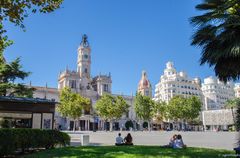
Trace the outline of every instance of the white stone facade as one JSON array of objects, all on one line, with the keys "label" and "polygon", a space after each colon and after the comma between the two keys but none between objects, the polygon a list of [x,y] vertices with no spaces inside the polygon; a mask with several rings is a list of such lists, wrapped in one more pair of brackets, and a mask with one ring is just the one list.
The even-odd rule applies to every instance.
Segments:
[{"label": "white stone facade", "polygon": [[213,77],[207,77],[209,78],[205,78],[203,83],[202,84],[202,90],[204,97],[205,110],[220,109],[224,107],[226,101],[234,98],[234,84],[231,82],[224,83]]},{"label": "white stone facade", "polygon": [[187,74],[184,72],[180,72],[178,73],[174,67],[173,62],[167,62],[166,64],[166,68],[164,69],[164,73],[165,74],[161,75],[159,83],[157,83],[155,87],[155,91],[154,100],[157,101],[164,101],[167,103],[169,102],[172,97],[179,95],[186,97],[195,96],[199,97],[202,101],[201,82],[199,78],[192,79],[188,78]]},{"label": "white stone facade", "polygon": [[236,83],[234,89],[235,93],[235,97],[238,98],[240,98],[240,83]]}]

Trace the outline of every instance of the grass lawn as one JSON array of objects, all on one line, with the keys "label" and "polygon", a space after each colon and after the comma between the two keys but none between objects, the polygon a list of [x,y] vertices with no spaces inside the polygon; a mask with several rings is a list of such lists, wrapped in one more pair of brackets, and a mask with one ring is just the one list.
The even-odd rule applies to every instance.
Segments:
[{"label": "grass lawn", "polygon": [[64,158],[62,157],[68,158],[66,157],[77,158],[142,158],[140,157],[147,158],[198,158],[203,157],[203,158],[228,157],[234,157],[229,155],[234,155],[234,151],[223,150],[219,150],[200,148],[194,148],[190,147],[186,149],[177,149],[161,148],[158,146],[117,146],[119,147],[113,146],[90,146],[88,147],[71,147],[52,149],[34,153],[34,154],[24,156],[24,157],[29,158],[40,158],[59,157]]}]

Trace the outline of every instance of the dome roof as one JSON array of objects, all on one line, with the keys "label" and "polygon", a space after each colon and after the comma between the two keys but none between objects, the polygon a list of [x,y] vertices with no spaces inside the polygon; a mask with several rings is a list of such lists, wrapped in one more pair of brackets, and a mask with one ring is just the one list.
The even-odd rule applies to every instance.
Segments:
[{"label": "dome roof", "polygon": [[138,89],[143,89],[152,87],[151,86],[151,84],[147,77],[147,75],[145,71],[142,72],[142,77],[140,81],[139,80]]}]

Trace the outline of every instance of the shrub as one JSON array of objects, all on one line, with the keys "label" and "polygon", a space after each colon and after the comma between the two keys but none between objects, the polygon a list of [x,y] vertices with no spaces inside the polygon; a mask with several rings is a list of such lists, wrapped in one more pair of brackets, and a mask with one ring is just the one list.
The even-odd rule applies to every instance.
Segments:
[{"label": "shrub", "polygon": [[0,122],[0,126],[3,128],[10,128],[11,126],[11,122],[7,119],[1,119]]},{"label": "shrub", "polygon": [[68,134],[55,130],[51,130],[31,129],[0,129],[0,156],[13,155],[15,151],[19,149],[23,152],[29,149],[29,148],[33,149],[38,148],[44,148],[49,149],[47,148],[52,148],[58,145],[61,146],[65,146],[70,144],[70,138]]},{"label": "shrub", "polygon": [[143,124],[143,128],[148,128],[148,122],[144,122]]},{"label": "shrub", "polygon": [[127,130],[129,130],[131,126],[132,129],[133,127],[133,123],[130,119],[129,121],[126,121],[125,126]]}]

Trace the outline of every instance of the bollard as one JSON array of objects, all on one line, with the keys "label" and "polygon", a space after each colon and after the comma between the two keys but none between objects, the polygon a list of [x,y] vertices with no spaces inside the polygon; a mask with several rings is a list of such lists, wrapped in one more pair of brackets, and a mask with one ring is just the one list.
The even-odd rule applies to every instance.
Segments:
[{"label": "bollard", "polygon": [[88,146],[89,144],[89,135],[85,134],[82,134],[81,137],[81,145],[84,146]]}]

